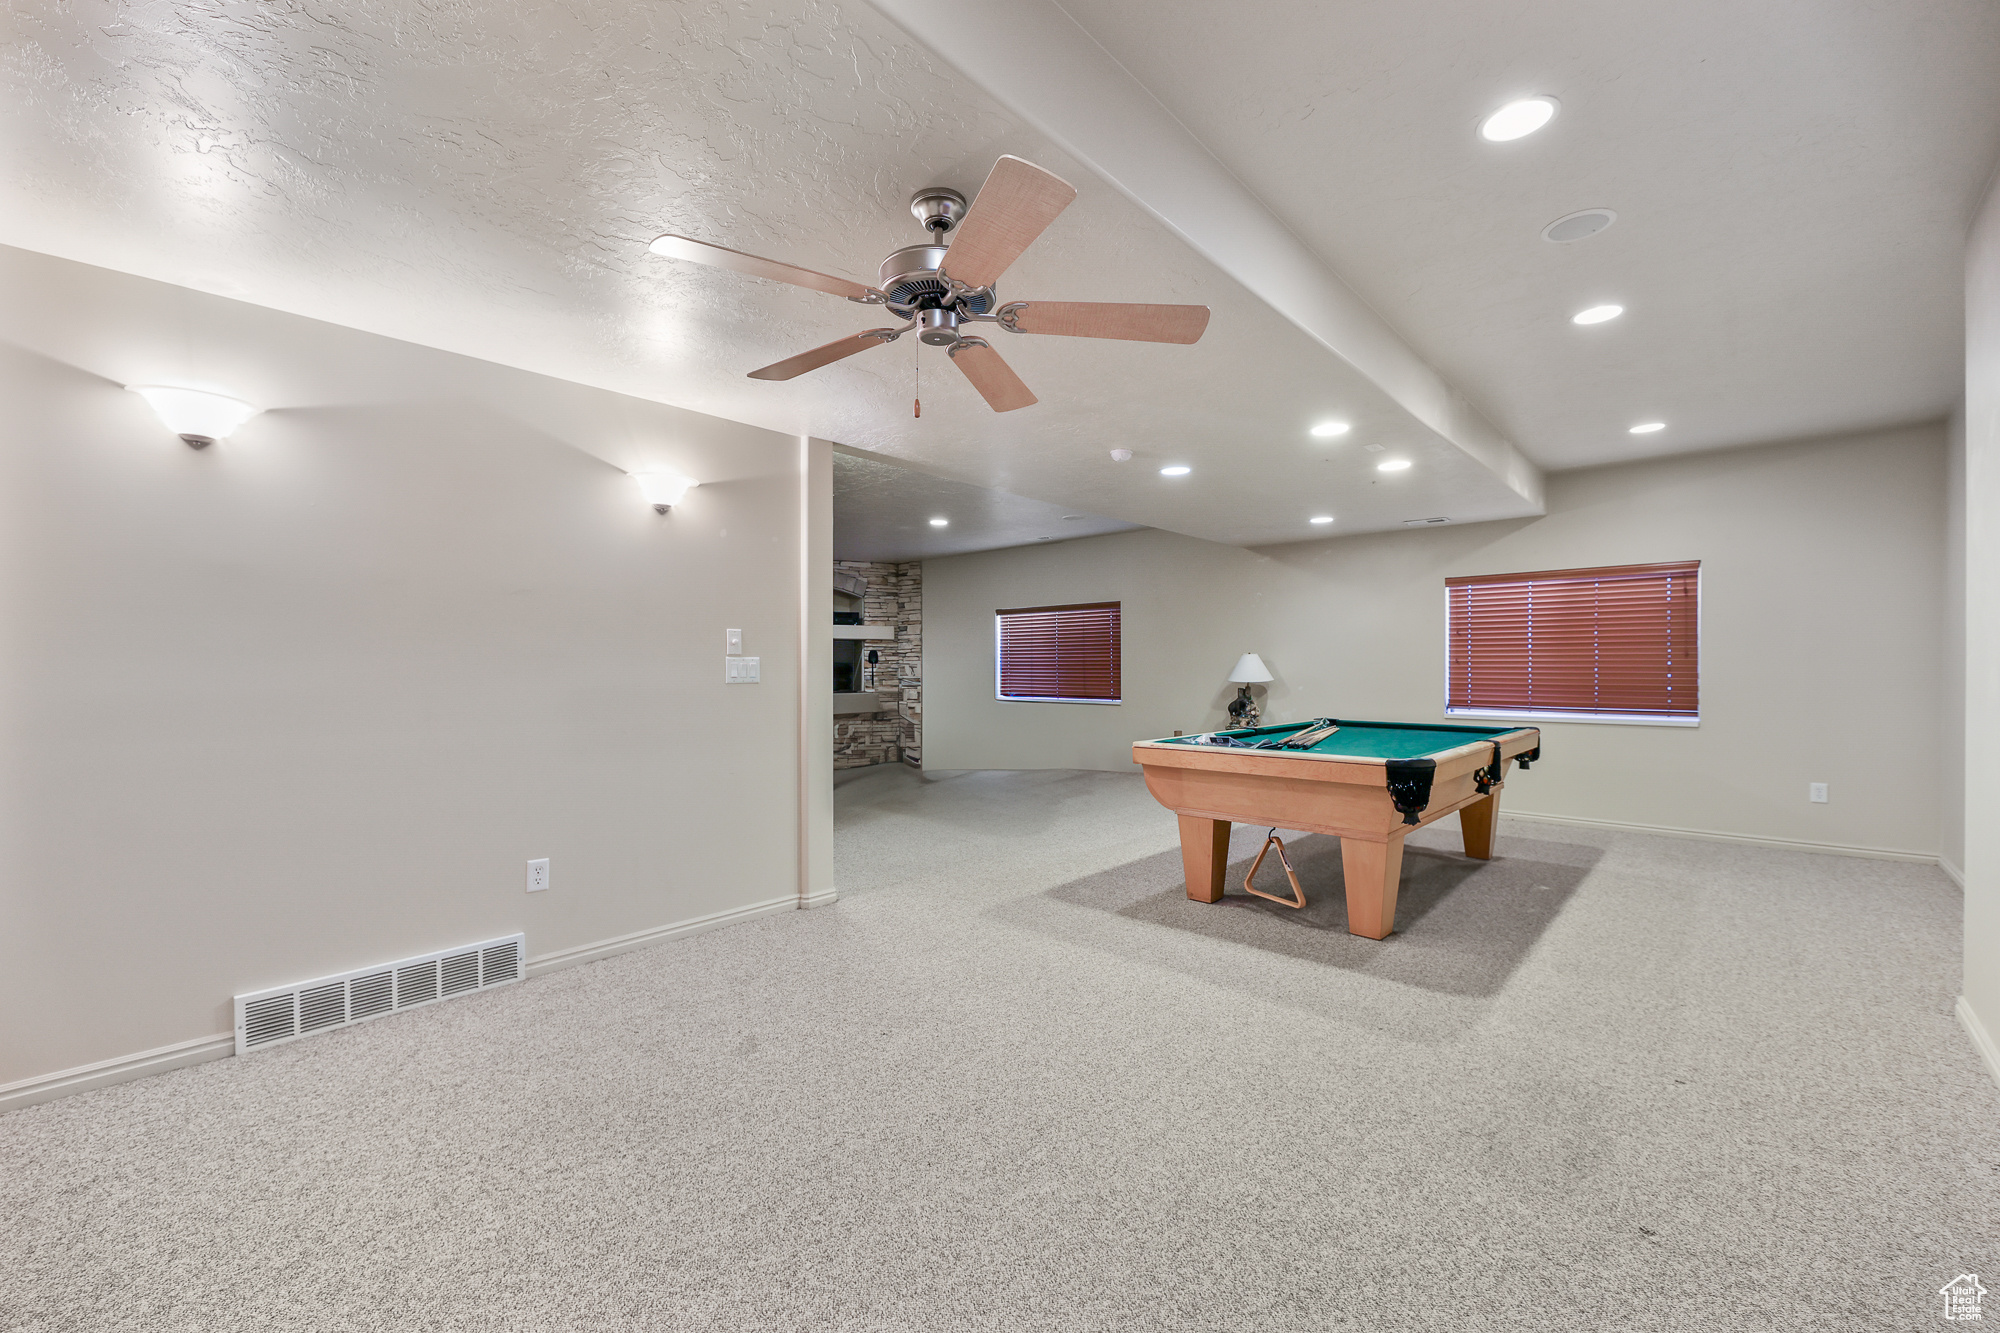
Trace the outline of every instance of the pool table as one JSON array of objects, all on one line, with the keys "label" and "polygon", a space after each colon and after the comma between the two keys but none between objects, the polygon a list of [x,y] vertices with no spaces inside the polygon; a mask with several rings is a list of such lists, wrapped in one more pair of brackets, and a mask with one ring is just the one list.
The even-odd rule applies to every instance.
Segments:
[{"label": "pool table", "polygon": [[[1511,760],[1524,770],[1540,755],[1540,730],[1336,720],[1337,730],[1303,750],[1249,747],[1278,742],[1312,723],[1291,723],[1137,742],[1132,751],[1153,796],[1177,814],[1188,898],[1213,903],[1222,899],[1231,825],[1240,822],[1328,834],[1340,837],[1350,933],[1379,941],[1393,931],[1404,839],[1409,831],[1455,812],[1460,815],[1466,856],[1490,859],[1502,779]],[[1206,744],[1206,736],[1224,737],[1235,744]]]}]

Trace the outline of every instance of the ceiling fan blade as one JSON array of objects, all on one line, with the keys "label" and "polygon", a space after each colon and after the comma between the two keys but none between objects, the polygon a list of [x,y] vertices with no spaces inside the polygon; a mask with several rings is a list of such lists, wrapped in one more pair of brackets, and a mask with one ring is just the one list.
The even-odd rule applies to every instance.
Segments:
[{"label": "ceiling fan blade", "polygon": [[1016,302],[1005,308],[1014,312],[1010,327],[1025,333],[1191,345],[1201,338],[1211,315],[1206,306],[1122,303],[1053,302]]},{"label": "ceiling fan blade", "polygon": [[950,240],[943,271],[951,278],[969,287],[990,287],[1019,256],[1076,196],[1077,190],[1061,178],[1017,157],[1001,156]]},{"label": "ceiling fan blade", "polygon": [[674,235],[663,235],[654,240],[649,248],[655,254],[727,269],[749,275],[781,281],[856,300],[867,300],[874,290],[850,280]]},{"label": "ceiling fan blade", "polygon": [[989,344],[978,338],[962,338],[949,348],[951,358],[994,411],[1005,412],[1035,404],[1038,400],[1013,370]]},{"label": "ceiling fan blade", "polygon": [[889,336],[898,330],[870,330],[843,338],[748,373],[749,378],[771,381],[788,380],[892,340]]}]

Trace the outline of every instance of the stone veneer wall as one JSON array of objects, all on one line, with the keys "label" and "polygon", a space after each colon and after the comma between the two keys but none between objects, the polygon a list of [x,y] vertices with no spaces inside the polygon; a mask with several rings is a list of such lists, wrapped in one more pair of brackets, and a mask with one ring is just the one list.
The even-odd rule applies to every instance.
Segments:
[{"label": "stone veneer wall", "polygon": [[885,563],[838,561],[835,568],[862,575],[868,583],[863,606],[865,624],[895,624],[898,632],[895,641],[867,641],[863,647],[878,650],[881,660],[874,670],[875,689],[889,709],[875,714],[836,715],[835,724],[834,763],[837,770],[900,760],[921,768],[922,648],[922,563]]}]

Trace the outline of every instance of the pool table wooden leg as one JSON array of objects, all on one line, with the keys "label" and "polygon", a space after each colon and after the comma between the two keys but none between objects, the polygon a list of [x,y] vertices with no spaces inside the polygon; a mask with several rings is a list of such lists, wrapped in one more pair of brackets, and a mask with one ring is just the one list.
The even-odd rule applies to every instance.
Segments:
[{"label": "pool table wooden leg", "polygon": [[1224,895],[1224,885],[1232,822],[1182,814],[1178,818],[1187,896],[1192,900],[1211,903],[1220,901]]},{"label": "pool table wooden leg", "polygon": [[1460,809],[1459,814],[1465,856],[1477,859],[1491,859],[1500,790],[1496,788],[1492,793]]},{"label": "pool table wooden leg", "polygon": [[1384,841],[1365,841],[1356,837],[1341,837],[1343,868],[1350,933],[1372,939],[1383,939],[1393,930],[1404,845],[1403,833],[1397,832]]}]

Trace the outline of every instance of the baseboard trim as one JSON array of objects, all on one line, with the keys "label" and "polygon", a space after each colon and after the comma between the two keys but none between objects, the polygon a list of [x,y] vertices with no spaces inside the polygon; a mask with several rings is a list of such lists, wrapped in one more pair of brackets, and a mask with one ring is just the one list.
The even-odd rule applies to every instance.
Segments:
[{"label": "baseboard trim", "polygon": [[1961,889],[1965,889],[1965,877],[1962,869],[1940,856],[1938,860],[1938,867]]},{"label": "baseboard trim", "polygon": [[1996,1083],[2000,1085],[2000,1050],[1967,1000],[1962,995],[1956,1000],[1955,1011],[1959,1022],[1971,1038],[1988,1074]]},{"label": "baseboard trim", "polygon": [[798,907],[802,909],[810,909],[833,904],[837,899],[838,893],[837,888],[830,888],[815,894],[801,896],[797,901]]},{"label": "baseboard trim", "polygon": [[[236,1049],[234,1032],[203,1037],[70,1069],[0,1085],[0,1113],[39,1103],[233,1055]],[[747,920],[833,901],[831,890],[804,904],[795,894],[575,947],[527,960],[523,975],[532,977]]]},{"label": "baseboard trim", "polygon": [[800,901],[796,894],[768,900],[562,950],[528,959],[524,974],[530,978],[736,923],[797,908]]},{"label": "baseboard trim", "polygon": [[43,1102],[233,1055],[235,1050],[235,1036],[233,1032],[189,1040],[91,1064],[0,1085],[0,1113]]},{"label": "baseboard trim", "polygon": [[1777,849],[1888,860],[1941,864],[1937,854],[1895,849],[1815,842],[1618,821],[1510,810],[1502,807],[1502,817],[1552,823],[1765,847]]}]

